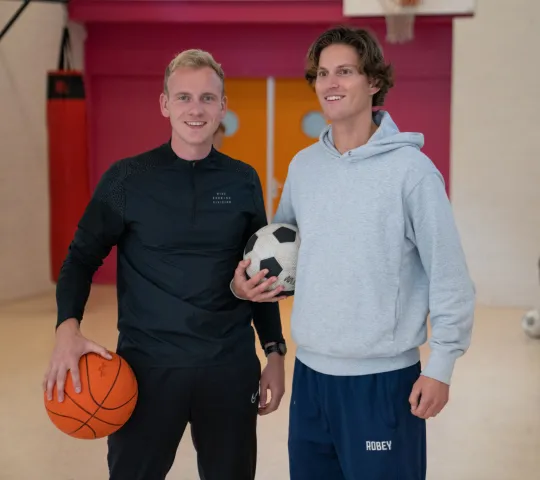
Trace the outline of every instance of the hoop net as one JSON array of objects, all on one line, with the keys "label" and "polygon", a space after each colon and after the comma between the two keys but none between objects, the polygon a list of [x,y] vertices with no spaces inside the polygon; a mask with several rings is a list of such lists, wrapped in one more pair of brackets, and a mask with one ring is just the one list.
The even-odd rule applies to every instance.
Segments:
[{"label": "hoop net", "polygon": [[379,0],[385,13],[386,25],[387,32],[386,35],[386,42],[393,44],[400,44],[412,41],[414,38],[415,14],[416,8],[421,2],[421,0]]}]

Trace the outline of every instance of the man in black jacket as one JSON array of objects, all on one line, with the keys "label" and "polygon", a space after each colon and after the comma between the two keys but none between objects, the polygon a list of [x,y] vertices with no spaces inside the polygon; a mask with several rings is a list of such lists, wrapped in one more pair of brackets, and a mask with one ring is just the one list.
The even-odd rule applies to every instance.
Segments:
[{"label": "man in black jacket", "polygon": [[[228,288],[249,236],[267,223],[261,185],[256,170],[247,164],[223,155],[212,147],[213,135],[226,110],[222,70],[209,53],[192,49],[179,54],[166,69],[164,91],[160,97],[161,113],[171,121],[172,133],[170,141],[150,151],[116,162],[104,173],[79,224],[60,275],[57,287],[58,313],[55,348],[42,386],[50,399],[55,384],[61,401],[68,370],[75,386],[80,388],[78,361],[88,351],[110,358],[106,349],[83,336],[80,327],[93,276],[113,247],[117,246],[118,341],[117,352],[127,360],[137,376],[140,398],[128,423],[108,438],[110,480],[164,480],[174,461],[176,450],[189,421],[197,451],[200,476],[206,480],[254,480],[257,451],[256,416],[277,410],[284,391],[284,360],[285,348],[278,306],[279,290],[261,293],[255,303],[236,298]],[[252,321],[269,361],[262,373],[256,350]],[[261,286],[261,292],[274,281],[272,277]],[[264,271],[252,283],[263,280]]]}]

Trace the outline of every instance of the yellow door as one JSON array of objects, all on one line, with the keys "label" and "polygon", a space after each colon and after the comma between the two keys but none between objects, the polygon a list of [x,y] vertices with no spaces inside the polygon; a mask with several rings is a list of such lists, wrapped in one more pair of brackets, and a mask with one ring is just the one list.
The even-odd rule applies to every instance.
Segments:
[{"label": "yellow door", "polygon": [[273,215],[277,209],[281,195],[281,191],[286,177],[289,164],[296,153],[302,149],[318,141],[318,134],[326,123],[323,118],[319,103],[314,92],[304,79],[277,79],[275,87],[275,125],[274,170],[275,188],[273,194]]},{"label": "yellow door", "polygon": [[225,86],[228,99],[228,113],[225,120],[226,131],[222,146],[219,150],[228,155],[251,165],[257,170],[262,184],[263,191],[266,199],[266,141],[267,137],[266,130],[267,121],[266,106],[266,79],[227,79]]}]

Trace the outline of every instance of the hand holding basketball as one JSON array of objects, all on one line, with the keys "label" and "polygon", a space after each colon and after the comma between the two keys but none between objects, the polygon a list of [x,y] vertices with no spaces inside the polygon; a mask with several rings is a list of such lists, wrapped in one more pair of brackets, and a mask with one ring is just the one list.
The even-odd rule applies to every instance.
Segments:
[{"label": "hand holding basketball", "polygon": [[111,360],[112,356],[105,348],[84,337],[80,331],[77,319],[69,319],[64,322],[57,328],[56,335],[56,343],[53,351],[51,360],[43,381],[43,388],[46,392],[48,401],[52,399],[52,394],[55,382],[57,386],[58,401],[62,402],[64,398],[64,388],[68,370],[70,371],[74,387],[76,392],[80,392],[81,386],[79,371],[79,361],[82,356],[87,353],[93,352],[100,355],[107,360]]}]

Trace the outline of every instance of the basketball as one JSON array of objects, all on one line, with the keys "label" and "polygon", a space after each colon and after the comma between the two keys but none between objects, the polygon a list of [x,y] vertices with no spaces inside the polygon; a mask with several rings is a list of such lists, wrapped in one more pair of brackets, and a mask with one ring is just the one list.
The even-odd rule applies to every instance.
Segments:
[{"label": "basketball", "polygon": [[64,402],[58,402],[56,384],[53,390],[52,400],[48,401],[45,394],[45,405],[47,413],[52,422],[59,430],[68,435],[80,439],[96,439],[108,436],[121,428],[131,416],[138,398],[138,390],[136,378],[131,368],[124,359],[111,351],[112,360],[108,360],[95,353],[89,353],[82,356],[79,362],[81,389],[80,394],[75,392],[70,372],[66,375]]},{"label": "basketball", "polygon": [[244,259],[250,259],[250,263],[245,273],[251,278],[264,269],[270,270],[266,278],[277,277],[277,281],[272,285],[271,290],[281,286],[285,289],[279,295],[290,296],[294,295],[296,276],[297,261],[300,244],[300,237],[298,228],[294,225],[275,223],[263,227],[252,235],[248,241],[244,250]]}]

